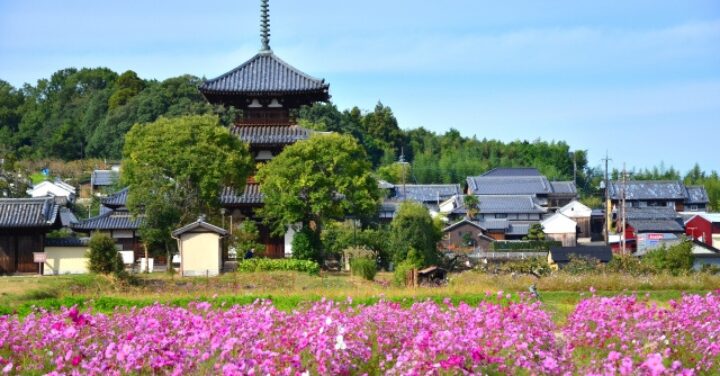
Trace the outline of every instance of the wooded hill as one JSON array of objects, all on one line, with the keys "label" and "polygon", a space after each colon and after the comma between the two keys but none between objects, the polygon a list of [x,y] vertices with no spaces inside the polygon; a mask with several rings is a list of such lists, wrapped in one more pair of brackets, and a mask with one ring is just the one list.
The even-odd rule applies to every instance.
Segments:
[{"label": "wooded hill", "polygon": [[[34,159],[47,158],[67,160],[94,158],[120,159],[125,135],[134,124],[151,122],[162,116],[168,117],[191,114],[216,114],[226,126],[238,115],[234,109],[210,105],[196,89],[203,79],[188,75],[171,78],[161,81],[140,79],[132,70],[119,74],[107,68],[80,69],[68,68],[56,72],[48,79],[41,79],[35,84],[16,88],[0,79],[0,157],[10,156],[16,159]],[[451,129],[441,135],[422,128],[402,130],[390,107],[379,104],[369,112],[356,107],[342,111],[332,104],[320,104],[300,110],[296,115],[303,126],[319,130],[352,134],[363,145],[381,177],[394,182],[402,179],[404,165],[396,163],[403,154],[406,180],[410,183],[460,183],[469,175],[476,175],[495,167],[535,167],[553,180],[573,180],[574,163],[577,171],[577,185],[584,197],[595,194],[603,175],[601,168],[588,165],[586,150],[574,150],[564,141],[521,141],[505,142],[462,136],[457,130]],[[684,176],[674,169],[659,168],[637,172],[635,177],[652,179],[685,178],[689,184],[706,184],[713,206],[720,200],[720,181],[716,172],[706,173],[697,167]]]}]

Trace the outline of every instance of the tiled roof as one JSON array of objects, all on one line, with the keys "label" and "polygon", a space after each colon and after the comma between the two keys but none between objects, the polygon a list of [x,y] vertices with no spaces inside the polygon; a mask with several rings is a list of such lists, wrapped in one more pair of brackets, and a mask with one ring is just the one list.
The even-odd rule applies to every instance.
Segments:
[{"label": "tiled roof", "polygon": [[119,176],[119,172],[112,170],[94,170],[91,175],[91,185],[96,186],[110,186],[114,184],[117,180]]},{"label": "tiled roof", "polygon": [[172,236],[176,238],[181,235],[189,232],[198,233],[206,233],[210,232],[218,234],[222,236],[227,235],[227,231],[224,229],[206,222],[202,218],[197,221],[189,224],[173,231]]},{"label": "tiled roof", "polygon": [[59,207],[55,203],[53,198],[10,198],[6,199],[0,199],[0,228],[25,228],[48,227],[53,226],[58,218]]},{"label": "tiled roof", "polygon": [[119,211],[121,212],[114,211],[90,218],[79,223],[71,225],[71,229],[78,231],[112,230],[135,230],[139,228],[143,221],[143,216],[133,217],[129,212]]},{"label": "tiled roof", "polygon": [[531,225],[530,224],[522,223],[511,223],[507,231],[506,230],[506,235],[523,236],[528,234]]},{"label": "tiled roof", "polygon": [[260,145],[290,144],[302,140],[308,139],[313,131],[294,125],[290,126],[236,126],[230,131],[244,142],[251,144]]},{"label": "tiled roof", "polygon": [[306,74],[293,67],[279,58],[271,52],[261,52],[256,55],[246,62],[234,69],[216,78],[205,81],[199,88],[203,94],[234,94],[257,95],[272,95],[292,93],[302,94],[307,93],[317,93],[321,95],[320,101],[329,99],[329,85],[321,79],[317,79]]},{"label": "tiled roof", "polygon": [[629,219],[628,224],[637,232],[684,232],[684,228],[678,221],[669,219],[663,220],[637,220]]},{"label": "tiled roof", "polygon": [[544,213],[547,211],[535,203],[531,195],[502,196],[479,196],[479,212],[485,214],[490,213]]},{"label": "tiled roof", "polygon": [[449,225],[442,229],[443,232],[451,231],[453,229],[463,225],[466,224],[470,225],[479,229],[483,230],[484,228],[481,227],[478,222],[468,220],[467,218]]},{"label": "tiled roof", "polygon": [[220,201],[222,205],[245,204],[263,204],[263,195],[260,191],[260,186],[256,183],[249,183],[245,185],[244,192],[240,194],[232,187],[225,187],[221,194]]},{"label": "tiled roof", "polygon": [[[685,186],[679,181],[628,181],[625,186],[625,196],[627,200],[683,200],[687,198],[687,192]],[[609,184],[609,194],[612,200],[619,200],[621,195],[622,182],[612,180]]]},{"label": "tiled roof", "polygon": [[686,204],[705,204],[709,203],[709,199],[708,194],[704,186],[689,186],[685,189],[687,189],[687,197]]},{"label": "tiled roof", "polygon": [[577,195],[577,189],[574,182],[570,181],[551,181],[550,183],[554,194],[562,194]]},{"label": "tiled roof", "polygon": [[425,185],[407,184],[405,185],[395,185],[394,194],[390,199],[399,201],[402,200],[406,200],[425,203],[426,202],[431,202],[444,201],[456,195],[463,194],[459,184],[431,184]]},{"label": "tiled roof", "polygon": [[542,176],[538,169],[534,168],[495,168],[481,175],[484,176],[489,177],[493,176],[498,177],[498,176],[505,177],[515,177],[522,176],[529,177],[531,176],[538,177]]},{"label": "tiled roof", "polygon": [[128,189],[127,187],[123,189],[108,196],[101,199],[101,204],[107,207],[116,208],[126,206],[128,194]]},{"label": "tiled roof", "polygon": [[68,227],[72,224],[78,222],[78,219],[70,209],[66,207],[63,207],[59,208],[59,213],[61,220],[62,226],[64,227]]},{"label": "tiled roof", "polygon": [[628,207],[626,210],[626,219],[649,220],[654,220],[669,219],[674,220],[679,218],[678,213],[671,207],[650,207],[640,208]]},{"label": "tiled roof", "polygon": [[485,229],[490,231],[497,230],[505,230],[509,229],[510,225],[507,219],[487,219],[477,222],[481,227]]},{"label": "tiled roof", "polygon": [[595,258],[603,262],[607,262],[611,261],[613,256],[611,248],[607,246],[577,246],[573,247],[551,247],[549,252],[554,262],[565,262],[570,261],[570,256],[573,255],[580,257],[586,257]]},{"label": "tiled roof", "polygon": [[69,237],[65,238],[46,238],[45,242],[45,246],[56,247],[70,247],[87,246],[89,243],[89,238],[82,238]]},{"label": "tiled roof", "polygon": [[552,192],[552,188],[547,178],[540,176],[478,176],[467,178],[468,187],[471,192],[476,195],[527,195],[548,194]]}]

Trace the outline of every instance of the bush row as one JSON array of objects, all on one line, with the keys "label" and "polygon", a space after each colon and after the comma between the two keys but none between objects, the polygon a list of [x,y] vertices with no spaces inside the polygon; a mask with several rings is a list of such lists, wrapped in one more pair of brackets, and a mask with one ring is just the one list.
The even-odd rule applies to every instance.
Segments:
[{"label": "bush row", "polygon": [[311,275],[318,275],[320,271],[320,267],[318,263],[314,261],[293,259],[276,259],[254,258],[243,260],[238,262],[237,270],[241,272],[274,271],[294,271],[307,273]]},{"label": "bush row", "polygon": [[562,246],[562,243],[557,241],[551,241],[532,240],[528,241],[496,241],[491,243],[490,250],[495,251],[509,252],[514,251],[548,251],[552,247],[558,247]]}]

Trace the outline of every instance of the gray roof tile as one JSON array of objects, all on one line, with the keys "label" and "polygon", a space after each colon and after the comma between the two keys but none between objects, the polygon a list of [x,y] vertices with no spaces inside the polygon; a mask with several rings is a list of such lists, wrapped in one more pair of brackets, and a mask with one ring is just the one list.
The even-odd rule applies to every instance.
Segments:
[{"label": "gray roof tile", "polygon": [[534,168],[495,168],[481,175],[483,176],[490,177],[517,177],[521,176],[530,177],[538,177],[542,176],[538,169]]},{"label": "gray roof tile", "polygon": [[263,195],[260,191],[260,186],[256,183],[247,183],[243,191],[240,195],[234,187],[225,187],[221,193],[220,201],[222,205],[249,204],[263,204]]},{"label": "gray roof tile", "polygon": [[25,228],[48,227],[55,225],[58,218],[59,206],[55,203],[53,198],[9,198],[5,199],[0,199],[0,228]]},{"label": "gray roof tile", "polygon": [[467,178],[468,187],[471,192],[476,195],[529,195],[548,194],[552,192],[552,188],[547,178],[540,176],[478,176]]},{"label": "gray roof tile", "polygon": [[628,224],[633,227],[636,232],[666,232],[679,233],[684,232],[684,227],[678,221],[669,219],[663,220],[641,220],[629,219]]},{"label": "gray roof tile", "polygon": [[688,197],[686,201],[687,204],[709,204],[709,197],[707,192],[704,186],[688,186],[687,189]]},{"label": "gray roof tile", "polygon": [[329,100],[329,85],[321,79],[317,79],[306,74],[293,67],[279,58],[271,52],[261,52],[256,55],[246,62],[234,69],[216,78],[205,81],[199,88],[203,94],[235,94],[258,95],[272,95],[292,93],[317,93],[322,97],[317,100]]},{"label": "gray roof tile", "polygon": [[507,230],[510,228],[510,224],[507,219],[487,219],[478,222],[477,221],[478,225],[487,230]]},{"label": "gray roof tile", "polygon": [[410,184],[404,185],[395,185],[393,195],[387,199],[398,201],[406,200],[424,203],[431,202],[444,201],[456,195],[462,195],[462,190],[459,184],[428,184],[426,185]]},{"label": "gray roof tile", "polygon": [[137,230],[141,225],[143,221],[143,216],[133,217],[130,213],[123,211],[113,211],[94,217],[88,219],[75,224],[71,225],[71,229],[82,232],[100,230]]},{"label": "gray roof tile", "polygon": [[650,207],[640,208],[628,207],[626,210],[626,219],[647,220],[660,220],[669,219],[674,220],[680,217],[678,214],[672,207],[661,206],[663,207]]},{"label": "gray roof tile", "polygon": [[571,181],[551,181],[550,183],[554,194],[560,194],[577,195],[577,189],[575,183]]},{"label": "gray roof tile", "polygon": [[511,223],[508,230],[506,231],[506,235],[523,236],[528,234],[531,224],[525,223]]},{"label": "gray roof tile", "polygon": [[290,126],[236,126],[230,131],[244,142],[255,145],[265,145],[290,144],[302,140],[308,139],[313,131],[294,125]]},{"label": "gray roof tile", "polygon": [[483,214],[502,213],[544,213],[547,211],[536,204],[532,197],[528,195],[500,195],[498,196],[478,196],[479,201],[479,212]]},{"label": "gray roof tile", "polygon": [[101,204],[107,207],[113,208],[117,208],[126,206],[128,194],[128,189],[127,187],[123,189],[108,196],[101,199]]},{"label": "gray roof tile", "polygon": [[91,174],[91,185],[96,186],[110,186],[114,184],[118,180],[119,176],[119,172],[112,170],[94,170]]},{"label": "gray roof tile", "polygon": [[77,223],[78,221],[77,217],[74,214],[69,208],[65,207],[61,207],[59,210],[59,214],[61,219],[62,226],[64,227],[68,227],[73,223]]},{"label": "gray roof tile", "polygon": [[[687,192],[685,186],[679,181],[628,181],[625,188],[627,200],[683,200],[687,198]],[[611,181],[609,184],[609,194],[612,200],[619,200],[621,197],[621,192],[622,182],[618,181]]]}]

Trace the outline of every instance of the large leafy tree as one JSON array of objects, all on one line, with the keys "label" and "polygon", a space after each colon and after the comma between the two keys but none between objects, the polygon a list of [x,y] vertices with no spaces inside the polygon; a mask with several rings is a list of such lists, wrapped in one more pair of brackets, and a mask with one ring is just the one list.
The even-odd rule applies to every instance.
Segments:
[{"label": "large leafy tree", "polygon": [[361,216],[375,213],[378,206],[378,189],[376,179],[372,176],[370,163],[364,150],[352,136],[333,134],[314,134],[310,139],[298,142],[290,146],[260,169],[256,177],[260,182],[265,204],[261,211],[263,217],[276,233],[284,233],[288,226],[298,223],[310,231],[315,240],[319,240],[323,226],[329,219],[342,219],[348,216]]},{"label": "large leafy tree", "polygon": [[123,153],[122,182],[129,187],[128,206],[132,213],[146,215],[140,233],[147,245],[160,246],[169,252],[175,247],[169,233],[174,229],[195,220],[199,214],[212,215],[218,212],[220,191],[225,184],[242,189],[252,166],[252,162],[246,145],[230,134],[228,130],[220,125],[217,117],[208,115],[171,118],[161,118],[150,124],[136,124],[127,135]]},{"label": "large leafy tree", "polygon": [[409,254],[420,257],[423,265],[429,265],[438,262],[440,257],[437,248],[437,243],[441,240],[442,236],[441,226],[435,221],[431,217],[427,209],[421,204],[409,201],[406,201],[401,204],[394,219],[391,224],[389,241],[392,254],[393,261],[398,264],[406,260]]}]

